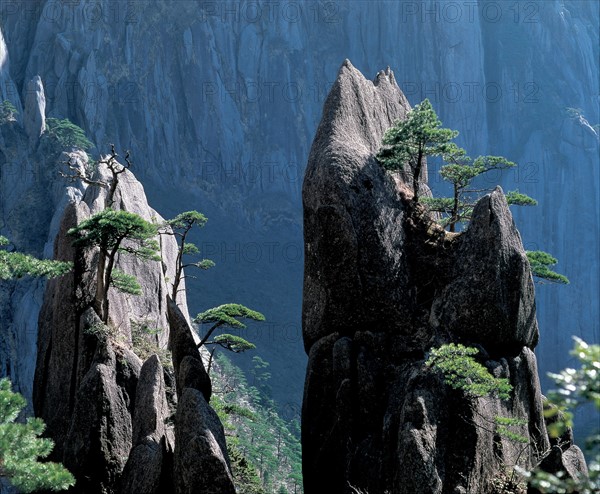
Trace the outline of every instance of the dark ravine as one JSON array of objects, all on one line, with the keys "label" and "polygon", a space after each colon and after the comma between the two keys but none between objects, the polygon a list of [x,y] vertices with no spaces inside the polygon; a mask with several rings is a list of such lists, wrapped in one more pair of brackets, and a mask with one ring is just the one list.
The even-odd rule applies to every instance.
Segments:
[{"label": "dark ravine", "polygon": [[[410,108],[390,71],[380,72],[372,83],[346,60],[325,103],[322,120],[313,143],[303,187],[306,262],[304,283],[303,326],[305,347],[309,357],[302,416],[303,464],[306,494],[353,493],[352,487],[371,494],[450,494],[491,492],[492,480],[517,463],[527,468],[538,464],[551,448],[542,411],[542,398],[534,349],[538,340],[533,281],[522,243],[500,187],[478,201],[470,226],[463,234],[449,234],[431,221],[420,207],[412,204],[408,176],[388,176],[375,160],[384,131]],[[509,379],[514,389],[508,402],[493,398],[466,399],[460,392],[450,390],[436,373],[424,366],[428,349],[452,341],[479,347],[490,372]],[[528,425],[519,429],[531,444],[525,451],[498,434],[492,419],[498,415],[527,419]],[[580,449],[569,441],[557,455],[574,470],[586,468]]]}]

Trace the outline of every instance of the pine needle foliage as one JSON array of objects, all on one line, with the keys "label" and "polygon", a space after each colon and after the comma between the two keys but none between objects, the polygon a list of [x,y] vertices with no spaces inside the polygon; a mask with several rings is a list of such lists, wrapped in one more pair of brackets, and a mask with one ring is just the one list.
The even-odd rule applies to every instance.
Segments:
[{"label": "pine needle foliage", "polygon": [[29,255],[17,252],[10,252],[4,249],[10,244],[6,237],[0,236],[0,280],[5,280],[19,278],[29,275],[30,276],[52,278],[64,275],[72,269],[72,263],[49,260],[41,260]]},{"label": "pine needle foliage", "polygon": [[219,415],[224,426],[236,486],[238,494],[264,494],[277,492],[282,487],[291,493],[302,494],[301,451],[298,420],[294,417],[286,421],[279,412],[277,406],[267,393],[268,387],[263,384],[269,375],[262,364],[253,373],[253,377],[248,380],[240,369],[233,364],[229,358],[222,354],[216,358],[215,371],[213,375],[213,388],[215,392],[210,402]]},{"label": "pine needle foliage", "polygon": [[114,288],[123,293],[132,295],[137,296],[142,294],[142,290],[141,286],[137,280],[135,276],[126,273],[120,270],[115,268],[112,273],[111,278],[111,283]]},{"label": "pine needle foliage", "polygon": [[398,120],[385,134],[383,140],[383,147],[376,157],[384,168],[391,171],[401,171],[409,164],[413,177],[413,185],[414,201],[418,201],[419,193],[419,182],[424,161],[427,156],[439,156],[449,152],[457,146],[450,141],[458,136],[458,132],[443,127],[429,100],[427,98],[408,112],[405,120]]},{"label": "pine needle foliage", "polygon": [[4,123],[9,122],[16,119],[18,112],[15,106],[8,100],[4,100],[0,105],[0,123]]},{"label": "pine needle foliage", "polygon": [[487,369],[473,357],[479,353],[477,349],[459,344],[451,343],[440,347],[431,349],[429,357],[426,362],[427,366],[441,373],[445,383],[454,389],[460,390],[470,397],[497,396],[501,399],[509,399],[512,387],[506,378],[495,378]]},{"label": "pine needle foliage", "polygon": [[94,145],[86,136],[84,130],[80,127],[74,124],[68,119],[47,118],[46,121],[46,131],[48,136],[54,139],[64,148],[78,148],[83,150],[87,150],[94,147]]},{"label": "pine needle foliage", "polygon": [[20,394],[12,392],[10,381],[4,377],[0,382],[0,475],[8,477],[11,483],[23,493],[31,493],[42,489],[54,491],[64,490],[75,484],[75,480],[71,473],[59,464],[51,462],[39,462],[50,454],[54,445],[50,439],[39,437],[44,433],[45,425],[41,419],[35,418],[30,418],[24,423],[16,422],[17,417],[26,404],[25,400]]},{"label": "pine needle foliage", "polygon": [[200,228],[204,227],[208,220],[205,215],[194,210],[181,213],[174,218],[166,221],[161,229],[160,233],[164,235],[171,235],[175,236],[179,247],[175,265],[175,277],[173,281],[172,295],[172,299],[176,301],[181,281],[185,278],[184,269],[190,267],[194,267],[201,270],[208,270],[216,265],[212,260],[204,259],[194,262],[189,262],[185,261],[186,257],[199,255],[200,251],[196,245],[188,241],[188,235],[192,228],[196,227]]},{"label": "pine needle foliage", "polygon": [[250,319],[256,321],[265,321],[264,315],[256,311],[250,309],[240,304],[230,303],[218,306],[198,314],[194,320],[197,323],[219,323],[219,326],[222,326],[240,329],[246,328],[246,325],[238,319]]},{"label": "pine needle foliage", "polygon": [[570,283],[569,279],[565,276],[552,270],[551,267],[557,264],[558,260],[546,252],[537,250],[538,251],[527,251],[526,254],[530,264],[533,276],[552,282],[562,284],[568,284]]}]

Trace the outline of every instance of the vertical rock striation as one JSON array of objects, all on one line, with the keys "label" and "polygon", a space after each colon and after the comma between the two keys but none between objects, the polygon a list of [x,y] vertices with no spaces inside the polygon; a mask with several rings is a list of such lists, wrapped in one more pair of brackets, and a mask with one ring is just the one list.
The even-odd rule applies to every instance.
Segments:
[{"label": "vertical rock striation", "polygon": [[[533,283],[525,253],[503,193],[499,187],[478,202],[469,228],[460,235],[449,234],[432,222],[422,208],[411,203],[406,174],[393,177],[383,171],[374,158],[385,130],[398,118],[404,118],[409,107],[391,72],[379,73],[373,82],[368,81],[346,60],[325,104],[322,120],[313,143],[303,186],[306,259],[304,285],[303,328],[305,348],[309,356],[302,416],[303,466],[306,494],[325,492],[350,493],[356,488],[369,493],[420,494],[448,494],[491,491],[492,480],[517,463],[526,467],[534,465],[551,449],[542,413],[542,398],[533,348],[538,340]],[[424,365],[429,349],[450,341],[478,347],[486,366],[495,376],[508,378],[514,389],[508,401],[490,397],[470,399],[446,386],[439,375]],[[517,431],[529,441],[528,449],[503,437],[494,424],[494,416],[517,417],[528,422]]]}]

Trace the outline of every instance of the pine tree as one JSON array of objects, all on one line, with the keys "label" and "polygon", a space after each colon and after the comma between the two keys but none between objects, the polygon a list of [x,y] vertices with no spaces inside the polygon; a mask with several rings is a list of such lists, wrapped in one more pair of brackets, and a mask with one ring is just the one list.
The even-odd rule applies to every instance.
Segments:
[{"label": "pine tree", "polygon": [[46,131],[48,136],[54,139],[64,148],[78,148],[85,150],[92,148],[94,145],[86,136],[84,130],[67,119],[48,118],[46,121]]},{"label": "pine tree", "polygon": [[406,163],[411,167],[413,178],[413,200],[417,203],[419,196],[419,181],[426,156],[439,156],[453,152],[456,146],[451,140],[458,136],[458,131],[448,129],[443,127],[429,100],[426,99],[409,111],[405,120],[398,120],[385,134],[383,140],[383,147],[376,157],[385,169],[392,171],[404,170]]},{"label": "pine tree", "polygon": [[5,476],[9,478],[11,483],[23,493],[28,493],[43,489],[48,489],[53,491],[64,490],[75,484],[75,480],[71,473],[60,464],[49,462],[39,462],[50,454],[54,445],[50,439],[40,437],[44,431],[45,425],[41,419],[35,418],[30,418],[24,423],[16,422],[18,415],[26,405],[26,401],[20,394],[12,392],[10,381],[3,377],[0,381],[0,476]]},{"label": "pine tree", "polygon": [[18,112],[14,105],[8,100],[4,100],[0,106],[0,123],[4,123],[9,122],[16,119],[15,118],[18,114]]},{"label": "pine tree", "polygon": [[[157,231],[156,226],[146,221],[138,215],[125,211],[118,211],[108,208],[94,215],[69,231],[68,233],[76,238],[72,245],[84,248],[98,247],[101,255],[98,262],[95,301],[95,309],[104,324],[108,322],[108,291],[110,286],[114,281],[113,273],[116,257],[119,252],[129,254],[145,260],[160,260],[158,253],[159,246],[155,238]],[[125,280],[122,275],[116,274],[117,286],[135,291],[131,278]]]},{"label": "pine tree", "polygon": [[200,252],[196,245],[188,241],[187,237],[191,229],[195,226],[201,228],[206,224],[207,218],[202,214],[197,211],[188,211],[180,214],[165,223],[165,228],[159,233],[175,236],[178,242],[178,251],[175,268],[175,277],[173,283],[172,293],[171,298],[176,301],[180,283],[184,276],[184,269],[188,267],[194,267],[204,270],[214,267],[214,262],[205,258],[197,262],[184,263],[184,256],[198,255]]},{"label": "pine tree", "polygon": [[240,353],[247,350],[254,349],[256,346],[241,337],[228,334],[217,335],[212,341],[208,341],[216,329],[226,327],[238,329],[243,329],[247,326],[239,319],[248,319],[256,321],[265,321],[264,315],[239,304],[234,304],[230,303],[209,309],[199,314],[194,318],[194,322],[198,324],[207,323],[213,323],[204,336],[198,344],[198,349],[204,345],[216,345],[211,351],[208,364],[208,372],[210,372],[214,354],[217,345],[222,347],[235,353]]},{"label": "pine tree", "polygon": [[[398,120],[385,134],[377,158],[384,168],[392,171],[403,170],[405,165],[409,163],[413,171],[413,201],[423,203],[430,211],[441,215],[440,223],[451,232],[455,232],[457,224],[469,222],[476,203],[484,192],[491,189],[472,189],[472,182],[478,177],[493,170],[503,170],[515,167],[515,163],[502,156],[486,155],[471,159],[464,150],[451,141],[458,136],[458,131],[442,128],[442,125],[428,98],[408,112],[405,120]],[[440,167],[441,177],[452,184],[453,192],[452,197],[418,197],[418,183],[425,156],[440,156],[446,164]],[[569,283],[568,278],[549,269],[558,262],[554,257],[543,251],[527,251],[527,255],[530,262],[533,276],[549,281],[565,284]],[[538,201],[516,190],[504,194],[509,205],[536,206]]]},{"label": "pine tree", "polygon": [[558,260],[546,252],[537,250],[538,251],[527,251],[526,253],[531,267],[532,275],[547,281],[563,284],[569,284],[570,282],[567,277],[554,271],[550,267],[558,264]]}]

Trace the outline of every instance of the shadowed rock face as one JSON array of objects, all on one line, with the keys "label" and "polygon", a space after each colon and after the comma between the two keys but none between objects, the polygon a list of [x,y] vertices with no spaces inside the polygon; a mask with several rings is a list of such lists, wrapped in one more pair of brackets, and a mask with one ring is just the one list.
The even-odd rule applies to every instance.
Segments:
[{"label": "shadowed rock face", "polygon": [[[389,70],[370,83],[346,60],[324,106],[323,117],[312,147],[303,188],[306,262],[305,268],[303,322],[304,341],[309,358],[305,387],[302,422],[303,466],[306,494],[355,492],[352,487],[371,493],[438,494],[465,492],[488,492],[491,480],[507,465],[535,465],[550,446],[543,418],[541,394],[533,348],[538,340],[533,283],[525,253],[501,188],[479,200],[467,231],[457,236],[447,234],[410,201],[409,172],[392,178],[374,160],[384,132],[396,118],[404,118],[409,107]],[[424,366],[429,348],[453,341],[478,347],[489,370],[496,376],[508,377],[514,389],[510,400],[492,398],[469,399],[444,385],[439,375]],[[523,417],[529,423],[518,430],[532,445],[520,455],[521,447],[500,436],[493,423],[494,416]]]}]

